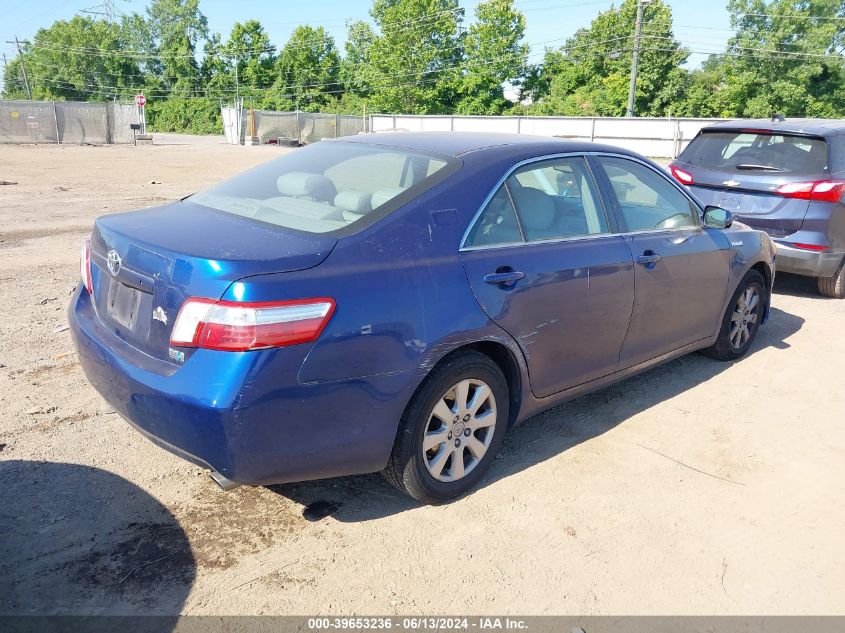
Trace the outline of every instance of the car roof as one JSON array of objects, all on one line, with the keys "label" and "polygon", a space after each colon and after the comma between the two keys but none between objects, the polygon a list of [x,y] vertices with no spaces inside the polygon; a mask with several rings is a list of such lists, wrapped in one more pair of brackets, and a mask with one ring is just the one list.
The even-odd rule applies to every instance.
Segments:
[{"label": "car roof", "polygon": [[363,134],[329,140],[335,142],[351,142],[385,146],[458,157],[485,149],[506,147],[513,152],[524,155],[605,151],[620,154],[638,156],[634,153],[620,148],[581,141],[575,141],[554,137],[517,134],[474,132],[445,132],[384,132]]},{"label": "car roof", "polygon": [[739,119],[719,122],[705,127],[702,131],[733,130],[740,128],[749,128],[801,134],[824,136],[837,136],[845,133],[845,120],[839,119],[790,118],[782,121],[767,119]]}]

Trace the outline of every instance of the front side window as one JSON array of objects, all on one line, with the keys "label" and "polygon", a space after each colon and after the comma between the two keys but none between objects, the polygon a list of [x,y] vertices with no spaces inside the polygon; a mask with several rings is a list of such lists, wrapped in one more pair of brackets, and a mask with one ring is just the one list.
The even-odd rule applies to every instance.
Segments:
[{"label": "front side window", "polygon": [[609,179],[617,200],[627,230],[632,231],[689,227],[698,226],[698,208],[670,182],[665,178],[646,166],[628,159],[601,156],[599,160]]},{"label": "front side window", "polygon": [[510,175],[487,204],[469,233],[464,246],[471,247],[569,238],[608,233],[608,223],[594,182],[584,157],[567,157],[528,164]]},{"label": "front side window", "polygon": [[221,211],[287,228],[314,233],[325,233],[341,230],[353,224],[365,226],[438,183],[459,167],[460,162],[455,159],[425,154],[392,147],[331,141],[325,141],[295,151],[230,179],[204,192],[190,196],[189,201]]}]

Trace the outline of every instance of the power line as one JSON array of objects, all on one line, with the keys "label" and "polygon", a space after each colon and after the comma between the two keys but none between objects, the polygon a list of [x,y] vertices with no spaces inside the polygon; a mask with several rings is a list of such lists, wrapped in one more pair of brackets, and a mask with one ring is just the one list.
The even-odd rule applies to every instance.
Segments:
[{"label": "power line", "polygon": [[123,14],[115,7],[115,0],[104,0],[101,4],[80,10],[80,13],[85,13],[97,16],[104,16],[108,21],[113,22],[118,16]]},{"label": "power line", "polygon": [[[429,85],[438,82],[437,72],[453,69],[456,67],[447,67],[427,73],[430,77],[426,78],[394,83],[383,81],[391,77],[381,77],[369,83],[368,88],[373,89],[394,89],[408,87]],[[186,95],[174,95],[167,93],[154,93],[146,92],[149,98],[167,98],[174,97],[190,99],[229,98],[234,94],[232,90],[223,90],[199,95],[200,90],[195,90]],[[253,96],[264,94],[271,94],[288,98],[294,98],[301,95],[294,93],[281,94],[283,87],[270,86],[265,88],[255,87],[242,89],[246,95]],[[101,94],[103,90],[90,90],[82,89],[73,84],[59,80],[44,78],[45,83],[55,85],[87,94]],[[312,98],[329,95],[338,95],[355,91],[347,87],[333,90],[312,91],[305,96]],[[110,86],[101,86],[100,88],[115,88],[110,94],[117,96],[129,96],[139,89]],[[678,48],[669,48],[656,45],[641,47],[641,52],[678,52]],[[730,51],[714,51],[695,49],[686,52],[701,54],[719,54],[729,56],[738,56],[742,54]],[[587,51],[586,56],[596,56],[609,57],[611,53],[599,51]],[[574,62],[582,61],[584,57],[568,56],[561,61]],[[499,58],[488,62],[493,63],[505,58]],[[769,53],[784,53],[776,51],[762,51]],[[305,86],[292,86],[299,89]],[[669,38],[651,38],[655,39],[671,39]],[[832,56],[842,60],[840,56]]]},{"label": "power line", "polygon": [[845,20],[845,16],[829,16],[811,15],[791,14],[761,13],[739,12],[734,12],[730,14],[734,16],[758,17],[777,18],[781,19],[820,20]]},{"label": "power line", "polygon": [[[803,53],[792,51],[782,51],[757,47],[736,47],[732,50],[721,51],[668,48],[653,45],[647,48],[641,48],[642,52],[687,52],[691,53],[739,56],[745,53],[756,55],[760,53],[780,59],[813,58],[842,60],[842,56],[822,54]],[[241,88],[245,94],[270,92],[290,97],[296,96],[296,91],[308,90],[311,96],[318,96],[326,94],[339,94],[356,91],[345,87],[333,90],[312,90],[316,88],[326,88],[346,85],[343,80],[322,83],[258,86],[245,86]],[[102,83],[83,83],[52,80],[48,77],[38,77],[39,81],[50,84],[60,85],[65,88],[93,94],[102,93],[132,94],[145,89],[142,87],[109,85]],[[394,87],[384,80],[424,76],[433,76],[453,70],[469,70],[468,59],[463,62],[425,71],[414,71],[381,75],[363,82],[368,89]],[[579,46],[564,47],[562,50],[573,52],[579,50],[631,39],[630,35],[585,43]],[[519,60],[522,56],[520,52],[487,60],[486,65],[514,59]],[[667,36],[646,35],[642,39],[653,41],[676,42],[675,38]],[[611,57],[614,52],[593,51],[586,53],[590,56]],[[218,89],[212,94],[231,96],[235,91],[228,89]],[[567,38],[559,38],[528,45],[534,47]],[[535,51],[526,55],[526,61],[545,52]],[[182,80],[197,81],[197,77],[182,77],[172,78],[176,81]],[[151,97],[167,97],[168,93],[150,93]],[[578,61],[578,57],[570,55],[562,61]],[[684,43],[695,44],[708,44],[704,42],[680,41],[679,46]],[[431,83],[432,79],[416,80],[424,84]],[[197,95],[196,98],[207,98],[208,92],[204,95]],[[398,84],[402,86],[413,85],[412,82]],[[149,78],[145,75],[133,75],[138,77]],[[95,88],[88,91],[84,88]]]},{"label": "power line", "polygon": [[[470,60],[464,60],[459,63],[422,71],[412,71],[388,74],[379,74],[378,79],[391,78],[400,78],[440,73],[452,70],[469,70]],[[260,90],[286,90],[320,88],[346,85],[344,81],[339,80],[329,82],[306,84],[294,84],[283,86],[242,86],[243,90],[255,89]],[[629,39],[631,35],[617,37],[566,47],[566,51],[575,51],[600,45],[616,43]],[[568,39],[566,37],[525,44],[530,48],[526,58],[544,55],[546,51],[539,51],[531,52],[530,49]],[[134,88],[96,83],[75,84],[112,92],[116,90],[140,90],[143,88]],[[517,60],[523,55],[517,51],[511,55],[499,56],[481,63],[485,65],[495,64],[502,61]],[[142,79],[151,79],[151,75],[132,73],[120,73],[119,77],[134,77]],[[180,76],[172,78],[175,81],[183,80],[196,81],[199,77]],[[334,66],[320,69],[324,71],[339,69],[343,66]],[[62,67],[57,62],[46,66],[58,69]],[[478,65],[475,60],[472,65]],[[43,80],[50,80],[46,76]]]},{"label": "power line", "polygon": [[[31,46],[51,50],[106,57],[125,57],[129,58],[167,60],[196,58],[196,53],[181,53],[153,52],[127,49],[117,50],[106,50],[84,47],[58,46],[41,43],[33,44],[29,42],[24,42]],[[261,49],[248,48],[228,49],[224,52],[231,55],[235,55],[243,53],[260,54],[274,53],[283,49],[296,50],[312,48],[322,42],[337,42],[331,34],[327,33],[320,38],[315,38],[310,42],[305,42],[292,46],[288,43],[280,48],[276,46],[271,46]],[[464,12],[464,8],[458,8],[424,14],[412,19],[389,25],[380,29],[382,33],[387,32],[410,30],[417,27],[407,25],[414,25],[447,14]],[[612,4],[611,0],[590,1],[543,7],[551,9],[570,8],[603,4]],[[522,0],[523,4],[536,0]],[[113,4],[114,0],[107,0]],[[104,5],[97,5],[96,9]]]}]

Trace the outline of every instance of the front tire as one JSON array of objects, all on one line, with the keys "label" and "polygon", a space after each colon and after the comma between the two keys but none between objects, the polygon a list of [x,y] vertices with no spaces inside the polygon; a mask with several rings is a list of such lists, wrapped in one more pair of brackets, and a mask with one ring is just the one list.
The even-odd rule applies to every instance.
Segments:
[{"label": "front tire", "polygon": [[769,299],[764,279],[758,271],[750,270],[740,283],[732,298],[724,315],[717,340],[711,347],[703,350],[706,355],[721,361],[732,361],[745,355],[756,337]]},{"label": "front tire", "polygon": [[845,260],[843,260],[835,274],[831,277],[818,277],[818,289],[821,295],[832,298],[841,299],[845,298]]},{"label": "front tire", "polygon": [[509,393],[507,383],[500,369],[489,357],[474,351],[459,352],[441,364],[427,377],[412,399],[402,417],[390,460],[383,473],[386,479],[401,491],[426,504],[440,503],[457,497],[474,487],[489,468],[502,445],[509,417]]}]

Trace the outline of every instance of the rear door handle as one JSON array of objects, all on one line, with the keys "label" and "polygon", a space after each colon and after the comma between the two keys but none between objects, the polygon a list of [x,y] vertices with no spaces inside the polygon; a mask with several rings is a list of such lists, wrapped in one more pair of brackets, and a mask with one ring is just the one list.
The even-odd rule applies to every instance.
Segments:
[{"label": "rear door handle", "polygon": [[483,279],[486,283],[495,284],[503,284],[512,283],[522,279],[525,277],[525,273],[518,271],[508,271],[504,272],[499,272],[485,275]]},{"label": "rear door handle", "polygon": [[636,257],[636,263],[642,265],[646,266],[648,268],[653,268],[656,263],[662,259],[660,255],[649,250],[647,250],[641,255]]}]

